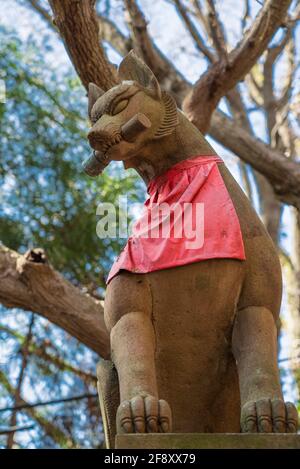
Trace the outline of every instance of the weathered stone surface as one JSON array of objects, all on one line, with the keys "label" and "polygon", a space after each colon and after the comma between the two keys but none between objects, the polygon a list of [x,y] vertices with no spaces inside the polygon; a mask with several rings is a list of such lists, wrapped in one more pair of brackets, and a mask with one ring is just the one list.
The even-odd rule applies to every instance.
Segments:
[{"label": "weathered stone surface", "polygon": [[236,433],[228,434],[191,433],[182,434],[178,433],[176,434],[124,434],[116,436],[116,443],[115,447],[118,449],[248,449],[300,449],[300,435],[292,434],[244,434]]}]

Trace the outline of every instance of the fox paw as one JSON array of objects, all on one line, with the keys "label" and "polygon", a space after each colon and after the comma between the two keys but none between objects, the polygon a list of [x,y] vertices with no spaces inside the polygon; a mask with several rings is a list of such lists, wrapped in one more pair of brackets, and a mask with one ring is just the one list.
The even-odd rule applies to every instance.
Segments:
[{"label": "fox paw", "polygon": [[148,394],[143,395],[138,395],[129,400],[123,401],[119,406],[117,412],[117,433],[167,433],[172,431],[172,419],[170,406],[165,400],[159,399]]},{"label": "fox paw", "polygon": [[264,398],[256,401],[249,401],[242,407],[241,416],[241,429],[243,433],[296,433],[298,428],[298,414],[296,408],[292,403],[284,401],[280,399],[268,399]]}]

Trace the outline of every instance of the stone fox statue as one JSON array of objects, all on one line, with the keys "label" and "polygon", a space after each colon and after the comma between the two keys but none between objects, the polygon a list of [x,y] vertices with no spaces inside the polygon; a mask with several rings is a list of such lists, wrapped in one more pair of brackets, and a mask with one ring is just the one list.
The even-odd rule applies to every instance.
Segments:
[{"label": "stone fox statue", "polygon": [[[247,198],[222,161],[195,126],[178,110],[172,97],[161,89],[154,73],[131,51],[119,65],[120,84],[105,92],[92,83],[89,87],[89,115],[93,125],[87,137],[95,154],[86,171],[97,175],[111,160],[123,161],[125,169],[134,168],[150,188],[150,201],[168,200],[168,193],[183,195],[194,191],[191,200],[205,198],[204,219],[210,227],[201,249],[182,249],[182,245],[163,240],[146,241],[133,236],[112,270],[105,297],[105,321],[111,338],[111,362],[102,362],[98,371],[101,405],[108,445],[113,446],[114,433],[180,432],[296,432],[298,419],[295,407],[283,400],[277,363],[277,328],[282,290],[281,270],[275,247]],[[220,218],[225,225],[224,250],[222,243],[223,229],[219,222]],[[236,242],[239,254],[234,254]],[[93,160],[97,168],[93,173]]]}]

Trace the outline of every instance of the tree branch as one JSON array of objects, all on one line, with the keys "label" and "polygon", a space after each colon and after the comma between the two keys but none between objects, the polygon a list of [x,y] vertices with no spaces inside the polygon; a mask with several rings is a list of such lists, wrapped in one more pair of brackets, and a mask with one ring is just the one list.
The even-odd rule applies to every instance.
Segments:
[{"label": "tree branch", "polygon": [[123,0],[128,13],[127,20],[130,29],[131,29],[134,47],[140,56],[147,57],[147,61],[150,67],[157,69],[157,74],[161,64],[156,63],[157,58],[156,55],[151,38],[149,36],[147,29],[147,23],[143,14],[136,2],[133,0]]},{"label": "tree branch", "polygon": [[43,18],[51,29],[57,32],[57,29],[55,25],[51,16],[47,10],[41,5],[39,0],[27,0],[27,1],[31,8],[37,12],[40,16],[42,18]]},{"label": "tree branch", "polygon": [[[96,386],[97,382],[97,377],[93,374],[82,370],[74,366],[68,362],[62,357],[56,354],[58,353],[53,354],[48,351],[47,350],[49,346],[49,341],[45,339],[38,343],[33,340],[32,339],[28,351],[29,354],[41,359],[44,362],[48,364],[52,364],[59,370],[66,371],[72,373],[81,378],[84,383],[89,384]],[[0,332],[2,331],[8,334],[18,341],[19,344],[22,348],[26,338],[15,330],[4,325],[0,324]]]},{"label": "tree branch", "polygon": [[263,67],[263,84],[262,89],[263,105],[266,117],[269,140],[271,147],[277,147],[276,136],[274,130],[276,123],[276,112],[278,108],[278,103],[275,96],[273,82],[274,84],[274,63],[285,47],[291,35],[290,29],[287,29],[286,33],[278,45],[268,48],[265,61]]},{"label": "tree branch", "polygon": [[150,36],[147,27],[147,23],[141,10],[135,0],[124,0],[126,5],[127,10],[129,17],[129,24],[134,42],[135,47],[138,53],[152,70],[164,88],[168,91],[172,92],[179,106],[186,93],[188,85],[185,79],[175,67],[170,62],[157,47]]},{"label": "tree branch", "polygon": [[250,17],[250,9],[249,0],[244,0],[244,5],[245,3],[244,9],[244,13],[241,22],[241,26],[242,32],[244,32],[248,18]]},{"label": "tree branch", "polygon": [[293,83],[295,76],[296,71],[300,64],[298,60],[296,60],[296,53],[295,40],[294,35],[295,33],[292,29],[290,37],[290,41],[287,44],[286,50],[288,66],[287,72],[285,78],[281,92],[281,95],[277,101],[278,107],[281,108],[285,107],[288,103],[288,102],[292,95],[293,89]]},{"label": "tree branch", "polygon": [[[28,331],[25,339],[21,349],[22,357],[22,361],[15,391],[14,398],[14,405],[15,409],[12,410],[12,414],[10,420],[10,428],[16,427],[17,423],[17,411],[16,407],[18,406],[21,394],[22,387],[26,369],[28,364],[29,347],[32,339],[34,322],[34,314],[32,314],[29,322]],[[12,449],[14,442],[14,432],[10,432],[7,439],[7,449]]]},{"label": "tree branch", "polygon": [[[260,211],[263,222],[273,240],[276,246],[278,244],[281,209],[281,205],[269,181],[260,173],[251,167],[250,169],[254,178],[256,186],[260,196]],[[227,93],[226,97],[229,103],[231,111],[237,126],[242,128],[248,132],[248,134],[255,138],[250,120],[241,95],[237,86]],[[241,160],[240,164],[245,164]]]},{"label": "tree branch", "polygon": [[[249,134],[252,134],[252,129],[246,109],[240,92],[238,86],[237,86],[231,90],[227,93],[226,98],[230,108],[231,113],[236,123],[240,126],[246,129]],[[248,173],[248,168],[251,172],[251,167],[247,168],[247,166],[243,161],[239,161],[238,165],[240,170],[241,175],[247,195],[252,204],[254,202],[252,189],[251,184]]]},{"label": "tree branch", "polygon": [[229,53],[227,61],[220,61],[210,66],[206,73],[200,78],[183,102],[183,109],[193,123],[204,133],[208,130],[211,116],[219,101],[229,90],[235,86],[237,82],[243,79],[257,61],[278,28],[282,25],[291,1],[292,0],[267,0],[254,21],[249,31],[245,33],[244,39],[238,44],[236,48]]},{"label": "tree branch", "polygon": [[26,409],[34,408],[43,406],[56,405],[60,403],[64,403],[78,401],[85,399],[95,398],[99,397],[97,393],[90,394],[92,393],[86,393],[84,394],[83,394],[66,398],[53,399],[48,401],[42,401],[36,402],[32,404],[23,402],[22,404],[10,407],[0,408],[0,412],[15,411]]},{"label": "tree branch", "polygon": [[246,131],[242,128],[237,126],[235,122],[220,111],[214,113],[211,123],[210,135],[216,140],[236,154],[245,162],[251,164],[251,166],[265,176],[272,186],[279,199],[283,202],[293,205],[300,209],[300,164],[289,160],[273,149],[261,141],[253,137]]},{"label": "tree branch", "polygon": [[0,435],[4,435],[22,431],[28,431],[34,428],[34,425],[27,425],[29,426],[24,426],[20,427],[16,426],[11,427],[2,429],[0,427]]},{"label": "tree branch", "polygon": [[[262,90],[262,83],[258,83],[257,76],[260,72],[259,66],[258,63],[256,67],[255,65],[245,78],[245,82],[247,86],[247,90],[249,94],[249,96],[253,102],[258,108],[262,107],[263,103]],[[262,78],[262,74],[261,72],[261,76]]]},{"label": "tree branch", "polygon": [[215,48],[218,53],[220,59],[227,61],[227,53],[225,33],[222,24],[219,19],[215,7],[214,0],[206,0],[207,7],[208,13],[208,18],[210,33],[213,43]]},{"label": "tree branch", "polygon": [[117,83],[117,78],[113,67],[109,64],[99,40],[99,27],[95,10],[95,0],[48,0],[53,11],[55,24],[59,30],[65,45],[65,47],[84,86],[87,88],[89,82],[94,82],[105,90],[109,89]]},{"label": "tree branch", "polygon": [[215,55],[209,50],[204,41],[200,33],[195,26],[189,16],[186,10],[186,7],[182,4],[181,0],[173,0],[175,6],[179,16],[183,22],[187,30],[191,36],[193,40],[195,47],[211,62],[215,62]]},{"label": "tree branch", "polygon": [[117,27],[115,23],[108,18],[98,15],[97,17],[99,25],[100,39],[107,42],[122,56],[126,55],[133,47],[131,39],[123,34],[119,28]]},{"label": "tree branch", "polygon": [[9,308],[15,307],[35,312],[43,316],[66,331],[103,357],[109,357],[109,337],[104,323],[103,308],[100,302],[80,291],[53,269],[43,258],[40,250],[31,251],[23,256],[3,246],[0,246],[0,303]]},{"label": "tree branch", "polygon": [[[99,39],[107,42],[121,55],[125,55],[129,52],[132,47],[130,39],[123,34],[116,25],[115,23],[108,18],[103,16],[97,15],[97,19],[99,27]],[[43,8],[38,0],[26,0],[31,8],[40,15],[40,16],[48,25],[54,31],[59,34],[59,31],[55,25],[51,16],[47,10]]]},{"label": "tree branch", "polygon": [[[66,448],[71,446],[75,446],[76,444],[72,437],[67,435],[61,429],[56,426],[49,420],[48,420],[35,410],[37,409],[30,407],[23,408],[27,414],[38,423],[45,432],[53,441]],[[13,386],[2,371],[0,369],[0,382],[9,394],[14,394],[15,390]],[[27,405],[27,403],[21,396],[19,400],[20,405]]]},{"label": "tree branch", "polygon": [[207,16],[203,11],[202,7],[200,4],[200,0],[190,0],[193,6],[193,14],[197,19],[203,27],[207,33],[208,35],[210,30],[209,28],[209,24],[208,21]]},{"label": "tree branch", "polygon": [[69,372],[74,374],[80,378],[86,384],[96,386],[97,382],[97,378],[95,375],[86,372],[81,369],[75,367],[69,363],[59,356],[48,353],[45,349],[34,344],[31,348],[30,353],[43,360],[44,362],[53,364],[57,369],[65,372]]}]

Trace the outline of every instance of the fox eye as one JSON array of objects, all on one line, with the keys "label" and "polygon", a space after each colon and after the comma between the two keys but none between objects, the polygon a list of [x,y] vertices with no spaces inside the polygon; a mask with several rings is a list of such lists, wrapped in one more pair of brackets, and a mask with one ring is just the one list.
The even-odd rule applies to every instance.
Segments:
[{"label": "fox eye", "polygon": [[124,110],[127,107],[129,99],[125,99],[120,101],[113,107],[112,111],[112,115],[114,115],[118,114]]}]

